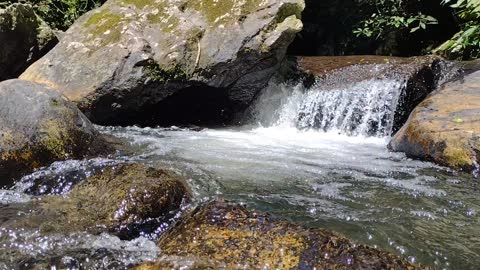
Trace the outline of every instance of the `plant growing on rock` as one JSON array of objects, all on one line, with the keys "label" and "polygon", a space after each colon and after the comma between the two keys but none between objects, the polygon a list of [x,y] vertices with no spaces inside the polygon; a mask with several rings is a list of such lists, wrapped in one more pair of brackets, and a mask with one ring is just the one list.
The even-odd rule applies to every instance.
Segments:
[{"label": "plant growing on rock", "polygon": [[408,1],[396,0],[359,0],[360,5],[364,5],[374,12],[370,16],[364,19],[359,23],[358,28],[353,31],[358,37],[365,37],[369,38],[374,37],[377,39],[383,39],[391,33],[397,31],[408,33],[412,33],[421,30],[426,30],[427,26],[432,24],[436,24],[439,22],[434,17],[423,14],[418,11],[410,11],[407,6]]},{"label": "plant growing on rock", "polygon": [[107,0],[19,0],[21,1],[13,0],[8,0],[0,2],[0,9],[14,3],[22,3],[31,4],[34,8],[37,14],[43,19],[52,27],[61,30],[67,30],[73,23],[76,19],[88,11],[97,7],[104,3]]},{"label": "plant growing on rock", "polygon": [[457,15],[461,22],[460,25],[461,29],[450,39],[445,42],[433,51],[452,58],[468,59],[480,57],[480,0],[443,0],[442,3],[450,6],[457,11]]}]

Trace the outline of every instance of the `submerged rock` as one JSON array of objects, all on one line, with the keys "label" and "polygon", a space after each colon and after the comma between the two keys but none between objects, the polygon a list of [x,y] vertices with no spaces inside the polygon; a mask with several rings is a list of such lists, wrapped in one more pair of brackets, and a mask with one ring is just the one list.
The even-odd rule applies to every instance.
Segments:
[{"label": "submerged rock", "polygon": [[302,26],[299,18],[304,6],[303,0],[250,0],[242,1],[226,0],[222,1],[172,0],[109,0],[101,7],[81,17],[67,32],[59,44],[48,54],[34,64],[20,76],[24,79],[44,83],[64,94],[78,105],[94,123],[119,125],[128,124],[166,124],[171,123],[188,124],[223,123],[229,121],[233,113],[249,104],[259,90],[265,86],[278,67],[288,46]]},{"label": "submerged rock", "polygon": [[106,152],[108,148],[87,118],[66,98],[57,92],[35,83],[15,79],[5,81],[0,83],[0,186],[7,185],[12,179],[41,166],[47,165],[54,161],[69,159],[80,159],[87,155],[92,155]]},{"label": "submerged rock", "polygon": [[33,9],[30,5],[20,4],[13,4],[4,9],[0,9],[0,81],[17,77],[32,63],[37,60],[49,51],[58,41],[53,31],[35,14]]},{"label": "submerged rock", "polygon": [[150,168],[140,164],[123,164],[105,168],[104,170],[89,177],[86,182],[76,185],[67,196],[53,196],[39,197],[31,202],[30,213],[21,219],[15,220],[5,226],[10,228],[39,229],[43,234],[54,233],[68,233],[86,231],[92,233],[107,232],[115,232],[122,238],[126,239],[138,236],[139,231],[145,226],[162,223],[173,217],[180,208],[183,202],[189,198],[189,192],[183,180],[169,171]]},{"label": "submerged rock", "polygon": [[[268,215],[248,210],[242,206],[220,201],[214,201],[198,208],[184,218],[161,238],[158,244],[164,255],[185,256],[196,256],[224,264],[227,269],[269,268],[274,269],[407,269],[415,269],[416,267],[392,254],[361,245],[357,245],[344,238],[326,230],[318,229],[308,229],[276,219]],[[163,269],[153,264],[149,264],[138,269]]]},{"label": "submerged rock", "polygon": [[477,171],[478,167],[480,148],[480,72],[476,71],[459,80],[448,83],[438,90],[434,92],[413,111],[407,122],[398,133],[394,136],[389,145],[390,150],[405,152],[410,157],[426,159],[456,169],[462,169],[466,171]]}]

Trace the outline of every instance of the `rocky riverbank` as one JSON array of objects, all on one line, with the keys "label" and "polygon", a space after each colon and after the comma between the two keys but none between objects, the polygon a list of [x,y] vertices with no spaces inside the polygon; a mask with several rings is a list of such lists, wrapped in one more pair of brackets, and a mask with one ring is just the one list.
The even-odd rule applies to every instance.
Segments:
[{"label": "rocky riverbank", "polygon": [[[388,135],[395,134],[389,145],[390,150],[405,152],[407,156],[431,161],[454,169],[479,174],[479,140],[480,76],[476,65],[468,65],[468,74],[462,72],[462,66],[435,56],[406,58],[375,56],[331,57],[294,57],[292,61],[286,59],[287,48],[302,28],[301,14],[305,6],[303,0],[192,1],[109,0],[102,6],[83,15],[63,36],[59,43],[54,33],[35,15],[30,5],[16,4],[0,10],[0,139],[0,186],[11,187],[23,176],[59,161],[109,157],[114,161],[87,173],[78,179],[60,179],[53,176],[41,176],[24,193],[26,201],[2,204],[3,211],[19,213],[17,217],[1,220],[0,228],[10,231],[34,232],[43,237],[81,233],[96,235],[106,233],[129,240],[152,233],[162,254],[150,262],[135,262],[124,266],[149,269],[179,268],[177,261],[190,261],[189,269],[241,269],[250,268],[301,269],[422,269],[419,265],[389,252],[359,244],[331,231],[299,225],[220,199],[197,201],[181,171],[173,171],[171,166],[156,166],[140,155],[129,161],[116,149],[129,147],[101,135],[94,124],[109,125],[169,126],[173,125],[211,127],[234,125],[273,80],[301,79],[306,89],[321,82],[325,87],[321,91],[334,91],[341,85],[350,85],[369,80],[398,80],[402,91]],[[68,267],[65,262],[53,263],[47,259],[19,261],[22,251],[12,250],[1,258],[8,267]]]}]

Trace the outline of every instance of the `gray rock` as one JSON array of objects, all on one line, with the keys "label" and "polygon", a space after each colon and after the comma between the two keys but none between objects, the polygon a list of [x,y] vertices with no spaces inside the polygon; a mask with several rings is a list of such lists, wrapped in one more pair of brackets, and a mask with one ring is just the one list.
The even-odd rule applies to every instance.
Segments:
[{"label": "gray rock", "polygon": [[88,119],[77,109],[73,103],[59,93],[36,83],[14,79],[1,82],[0,87],[0,186],[8,185],[12,179],[41,166],[47,165],[54,161],[69,159],[79,159],[87,155],[92,155],[106,152],[108,149]]},{"label": "gray rock", "polygon": [[303,26],[299,18],[304,6],[303,0],[252,0],[242,1],[226,0],[222,1],[172,0],[109,0],[102,7],[84,15],[73,25],[55,48],[21,75],[22,79],[44,83],[78,103],[80,108],[94,122],[104,124],[130,124],[154,118],[153,123],[173,121],[196,124],[212,117],[222,121],[228,120],[232,113],[246,107],[274,73],[284,57],[287,47]]},{"label": "gray rock", "polygon": [[50,50],[58,41],[53,31],[35,14],[33,9],[30,5],[20,4],[14,4],[4,9],[0,9],[0,81],[17,77],[32,63],[37,60]]}]

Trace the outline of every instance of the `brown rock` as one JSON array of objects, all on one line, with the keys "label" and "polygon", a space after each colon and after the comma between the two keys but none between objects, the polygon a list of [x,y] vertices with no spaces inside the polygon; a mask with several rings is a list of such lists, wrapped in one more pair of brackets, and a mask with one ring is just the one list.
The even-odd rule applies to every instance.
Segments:
[{"label": "brown rock", "polygon": [[478,166],[478,155],[480,148],[480,72],[476,71],[459,80],[448,83],[432,94],[415,108],[404,127],[394,136],[389,145],[390,150],[405,152],[407,156],[429,160],[448,167],[470,171],[475,171]]},{"label": "brown rock", "polygon": [[163,222],[169,219],[177,212],[184,201],[190,199],[190,193],[184,181],[173,173],[163,170],[150,168],[140,164],[122,164],[108,167],[102,171],[91,176],[86,181],[75,186],[67,196],[51,196],[41,197],[30,202],[30,213],[21,219],[13,220],[5,226],[10,228],[33,229],[39,229],[42,234],[55,233],[68,233],[86,231],[93,233],[108,232],[115,232],[123,234],[122,230],[126,229],[130,235],[121,235],[125,238],[135,237],[135,226],[141,226],[142,222],[147,222],[151,219],[162,219],[157,222]]},{"label": "brown rock", "polygon": [[[248,210],[242,206],[220,201],[214,201],[200,207],[187,216],[171,230],[162,236],[158,244],[163,254],[177,256],[196,256],[220,263],[224,263],[227,269],[261,269],[266,267],[274,269],[416,269],[416,267],[390,253],[356,244],[334,233],[321,229],[308,229],[277,219],[265,214]],[[162,269],[151,266],[143,269]]]}]

